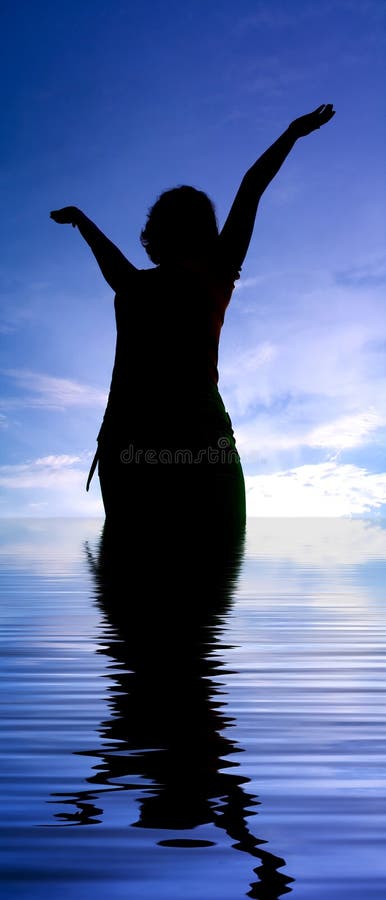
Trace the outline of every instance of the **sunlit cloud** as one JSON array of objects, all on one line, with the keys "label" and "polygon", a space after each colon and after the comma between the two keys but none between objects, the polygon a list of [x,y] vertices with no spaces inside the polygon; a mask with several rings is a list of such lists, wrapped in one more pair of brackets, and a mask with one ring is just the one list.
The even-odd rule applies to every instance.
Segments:
[{"label": "sunlit cloud", "polygon": [[[383,409],[386,399],[386,382],[378,368],[377,353],[372,354],[372,342],[381,340],[382,334],[386,337],[386,333],[377,320],[365,327],[353,322],[349,324],[323,322],[321,315],[318,325],[294,319],[291,324],[278,326],[275,322],[260,325],[260,337],[253,343],[253,325],[245,336],[247,346],[233,359],[229,351],[224,355],[221,370],[221,384],[233,414],[243,417],[258,403],[270,407],[282,396],[296,397],[313,395],[317,400],[317,408],[320,412],[320,398],[326,398],[340,416],[354,412],[360,412],[362,406]],[[261,332],[266,334],[262,340]]]},{"label": "sunlit cloud", "polygon": [[40,488],[48,487],[54,482],[64,487],[72,484],[79,474],[79,469],[74,468],[74,464],[82,462],[81,457],[66,455],[51,456],[38,458],[32,462],[16,465],[8,465],[0,466],[0,485],[4,487],[23,488],[35,487]]},{"label": "sunlit cloud", "polygon": [[237,444],[241,455],[246,461],[250,459],[265,457],[269,454],[284,451],[311,448],[320,448],[335,453],[369,444],[373,440],[375,432],[385,426],[386,419],[371,409],[354,415],[341,417],[325,423],[315,428],[300,427],[290,421],[287,411],[281,414],[275,412],[271,415],[262,413],[248,423],[237,428]]},{"label": "sunlit cloud", "polygon": [[265,281],[265,276],[261,275],[255,275],[257,276],[242,278],[235,283],[235,291],[239,292],[240,291],[253,287]]},{"label": "sunlit cloud", "polygon": [[89,493],[86,493],[86,484],[91,454],[83,454],[83,456],[62,455],[41,457],[27,463],[16,465],[5,465],[0,467],[0,485],[3,489],[3,496],[0,509],[3,516],[21,515],[26,516],[104,516],[103,504],[97,486],[93,485]]},{"label": "sunlit cloud", "polygon": [[[248,516],[269,517],[325,517],[371,515],[379,513],[386,504],[386,473],[372,473],[358,466],[331,461],[312,465],[304,465],[274,473],[246,476],[247,506]],[[9,504],[6,497],[2,501],[2,515],[12,515],[12,502],[19,515],[103,515],[103,506],[97,482],[93,484],[89,494],[84,490],[90,461],[89,454],[83,456],[46,456],[25,464],[0,466],[0,486],[8,492],[10,497]]]},{"label": "sunlit cloud", "polygon": [[[386,421],[386,381],[384,373],[386,342],[384,303],[379,286],[362,286],[354,291],[347,285],[337,285],[333,274],[316,271],[297,279],[303,287],[295,296],[294,273],[284,276],[288,295],[285,300],[277,295],[271,309],[268,299],[275,294],[275,285],[268,280],[261,286],[246,283],[245,294],[241,292],[237,301],[241,309],[247,309],[237,335],[237,349],[226,334],[220,374],[220,387],[234,425],[237,444],[243,461],[250,466],[263,463],[272,472],[309,462],[311,452],[322,451],[321,463],[354,448],[374,447],[382,436]],[[374,271],[374,260],[361,262],[360,273]]]},{"label": "sunlit cloud", "polygon": [[313,465],[304,465],[288,470],[266,475],[246,476],[247,500],[247,512],[249,516],[310,517],[366,515],[379,511],[386,503],[386,473],[375,474],[354,465],[327,462]]},{"label": "sunlit cloud", "polygon": [[345,416],[332,422],[320,426],[312,431],[308,438],[308,444],[312,447],[322,447],[335,449],[339,450],[361,446],[367,442],[371,433],[384,425],[386,420],[375,412],[370,410],[370,411],[350,416]]},{"label": "sunlit cloud", "polygon": [[23,369],[8,369],[4,373],[19,390],[25,392],[25,396],[8,396],[4,403],[8,407],[20,406],[25,405],[55,410],[60,410],[77,407],[102,407],[106,405],[107,394],[99,389],[75,380],[57,377]]},{"label": "sunlit cloud", "polygon": [[74,463],[81,462],[82,458],[79,456],[73,456],[65,454],[60,455],[50,455],[43,457],[37,458],[34,463],[35,466],[39,466],[49,468],[57,469],[61,469],[68,466],[72,466]]}]

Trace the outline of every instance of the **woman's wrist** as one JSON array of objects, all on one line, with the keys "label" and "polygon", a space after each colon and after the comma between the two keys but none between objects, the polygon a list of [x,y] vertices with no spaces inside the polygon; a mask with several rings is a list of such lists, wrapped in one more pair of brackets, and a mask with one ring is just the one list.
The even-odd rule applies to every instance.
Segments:
[{"label": "woman's wrist", "polygon": [[83,212],[78,208],[74,206],[74,215],[72,223],[74,227],[80,225],[82,221],[84,221],[85,217]]},{"label": "woman's wrist", "polygon": [[288,127],[287,130],[288,135],[290,136],[293,141],[297,140],[300,136],[296,120],[293,120]]}]

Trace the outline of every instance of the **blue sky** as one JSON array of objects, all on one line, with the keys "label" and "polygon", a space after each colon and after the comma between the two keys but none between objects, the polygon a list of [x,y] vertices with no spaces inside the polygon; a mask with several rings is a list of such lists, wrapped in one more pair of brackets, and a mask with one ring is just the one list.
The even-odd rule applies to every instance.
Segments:
[{"label": "blue sky", "polygon": [[103,513],[97,477],[86,495],[85,482],[109,388],[115,341],[113,296],[77,231],[51,222],[48,211],[71,203],[83,209],[141,269],[149,264],[138,238],[148,208],[162,190],[187,182],[210,193],[222,225],[243,173],[294,119],[324,102],[334,102],[336,117],[321,130],[299,141],[260,203],[253,239],[225,321],[220,348],[220,389],[233,422],[246,476],[249,515],[385,515],[386,500],[386,302],[386,218],[385,205],[386,69],[385,8],[383,0],[294,0],[290,3],[222,0],[215,2],[68,2],[61,7],[37,1],[3,5],[1,79],[3,135],[1,151],[3,211],[1,226],[1,418],[0,515],[97,515]]}]

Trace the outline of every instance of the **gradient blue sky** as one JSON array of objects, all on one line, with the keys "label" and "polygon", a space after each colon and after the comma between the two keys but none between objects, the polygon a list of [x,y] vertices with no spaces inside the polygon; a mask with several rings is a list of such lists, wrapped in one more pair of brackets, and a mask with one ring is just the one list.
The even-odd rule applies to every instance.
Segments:
[{"label": "gradient blue sky", "polygon": [[138,2],[69,2],[62,6],[40,1],[2,4],[2,111],[1,332],[2,456],[0,473],[1,515],[102,515],[98,478],[86,495],[85,482],[108,392],[115,344],[113,296],[77,230],[51,222],[48,211],[69,204],[80,206],[140,268],[149,264],[138,238],[149,206],[163,189],[187,182],[210,193],[222,225],[244,171],[296,117],[324,102],[334,102],[336,117],[323,129],[299,141],[261,202],[249,253],[226,317],[220,348],[220,388],[234,425],[247,482],[248,512],[253,515],[384,515],[386,510],[386,223],[385,200],[386,65],[385,8],[384,0],[295,0],[288,2],[245,0]]}]

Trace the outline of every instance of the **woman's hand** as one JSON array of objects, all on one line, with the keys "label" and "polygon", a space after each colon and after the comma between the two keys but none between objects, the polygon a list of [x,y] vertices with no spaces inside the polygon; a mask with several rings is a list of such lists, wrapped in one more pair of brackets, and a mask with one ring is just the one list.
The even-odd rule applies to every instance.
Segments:
[{"label": "woman's hand", "polygon": [[70,224],[74,227],[79,224],[80,219],[83,214],[77,207],[73,206],[69,206],[58,210],[51,211],[50,216],[54,221],[60,224]]},{"label": "woman's hand", "polygon": [[290,124],[289,129],[296,138],[308,135],[310,133],[328,122],[336,114],[333,108],[333,104],[323,104],[312,112],[296,119]]}]

